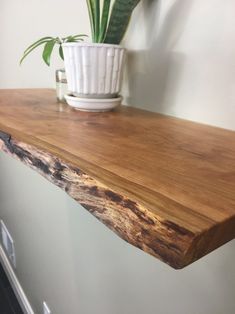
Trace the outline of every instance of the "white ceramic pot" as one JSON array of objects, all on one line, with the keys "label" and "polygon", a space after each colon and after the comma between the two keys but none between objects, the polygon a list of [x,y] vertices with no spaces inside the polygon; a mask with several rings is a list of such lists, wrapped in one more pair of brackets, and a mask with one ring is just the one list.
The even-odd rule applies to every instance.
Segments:
[{"label": "white ceramic pot", "polygon": [[63,43],[63,48],[65,67],[67,77],[69,94],[81,98],[94,98],[92,99],[101,98],[115,98],[119,95],[121,87],[123,72],[125,52],[125,49],[118,45],[83,43]]}]

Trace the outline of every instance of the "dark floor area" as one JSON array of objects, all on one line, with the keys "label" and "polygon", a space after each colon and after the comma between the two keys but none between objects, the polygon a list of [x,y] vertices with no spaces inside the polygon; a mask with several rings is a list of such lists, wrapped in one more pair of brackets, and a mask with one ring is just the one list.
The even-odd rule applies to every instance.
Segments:
[{"label": "dark floor area", "polygon": [[23,313],[16,298],[8,280],[1,264],[0,265],[0,314],[23,314]]}]

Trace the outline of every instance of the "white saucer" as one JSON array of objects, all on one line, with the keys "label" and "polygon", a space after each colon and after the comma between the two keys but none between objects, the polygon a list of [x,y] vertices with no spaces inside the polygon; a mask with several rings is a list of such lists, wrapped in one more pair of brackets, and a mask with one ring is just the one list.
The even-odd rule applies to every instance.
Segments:
[{"label": "white saucer", "polygon": [[98,112],[102,112],[109,111],[115,108],[121,104],[123,98],[121,96],[117,98],[103,99],[99,99],[81,98],[69,95],[65,95],[65,98],[68,104],[69,105],[74,108],[81,111]]}]

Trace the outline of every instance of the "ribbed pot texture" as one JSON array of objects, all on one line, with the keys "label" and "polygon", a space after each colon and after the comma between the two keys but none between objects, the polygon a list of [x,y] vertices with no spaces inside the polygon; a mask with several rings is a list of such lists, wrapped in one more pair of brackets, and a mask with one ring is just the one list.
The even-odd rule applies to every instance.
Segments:
[{"label": "ribbed pot texture", "polygon": [[63,48],[65,67],[67,77],[69,93],[75,96],[83,98],[113,98],[118,96],[120,92],[122,80],[124,63],[125,49],[118,45],[100,44],[74,43],[63,44]]}]

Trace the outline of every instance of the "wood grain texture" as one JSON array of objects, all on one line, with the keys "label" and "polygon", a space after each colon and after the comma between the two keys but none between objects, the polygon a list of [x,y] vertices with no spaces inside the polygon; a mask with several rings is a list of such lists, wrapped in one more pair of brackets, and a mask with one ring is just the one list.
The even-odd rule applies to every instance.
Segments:
[{"label": "wood grain texture", "polygon": [[0,149],[25,163],[65,191],[102,222],[126,241],[178,269],[191,263],[235,237],[235,132],[190,122],[128,107],[122,107],[113,112],[99,114],[78,112],[65,105],[58,104],[54,99],[54,90],[0,90]]}]

